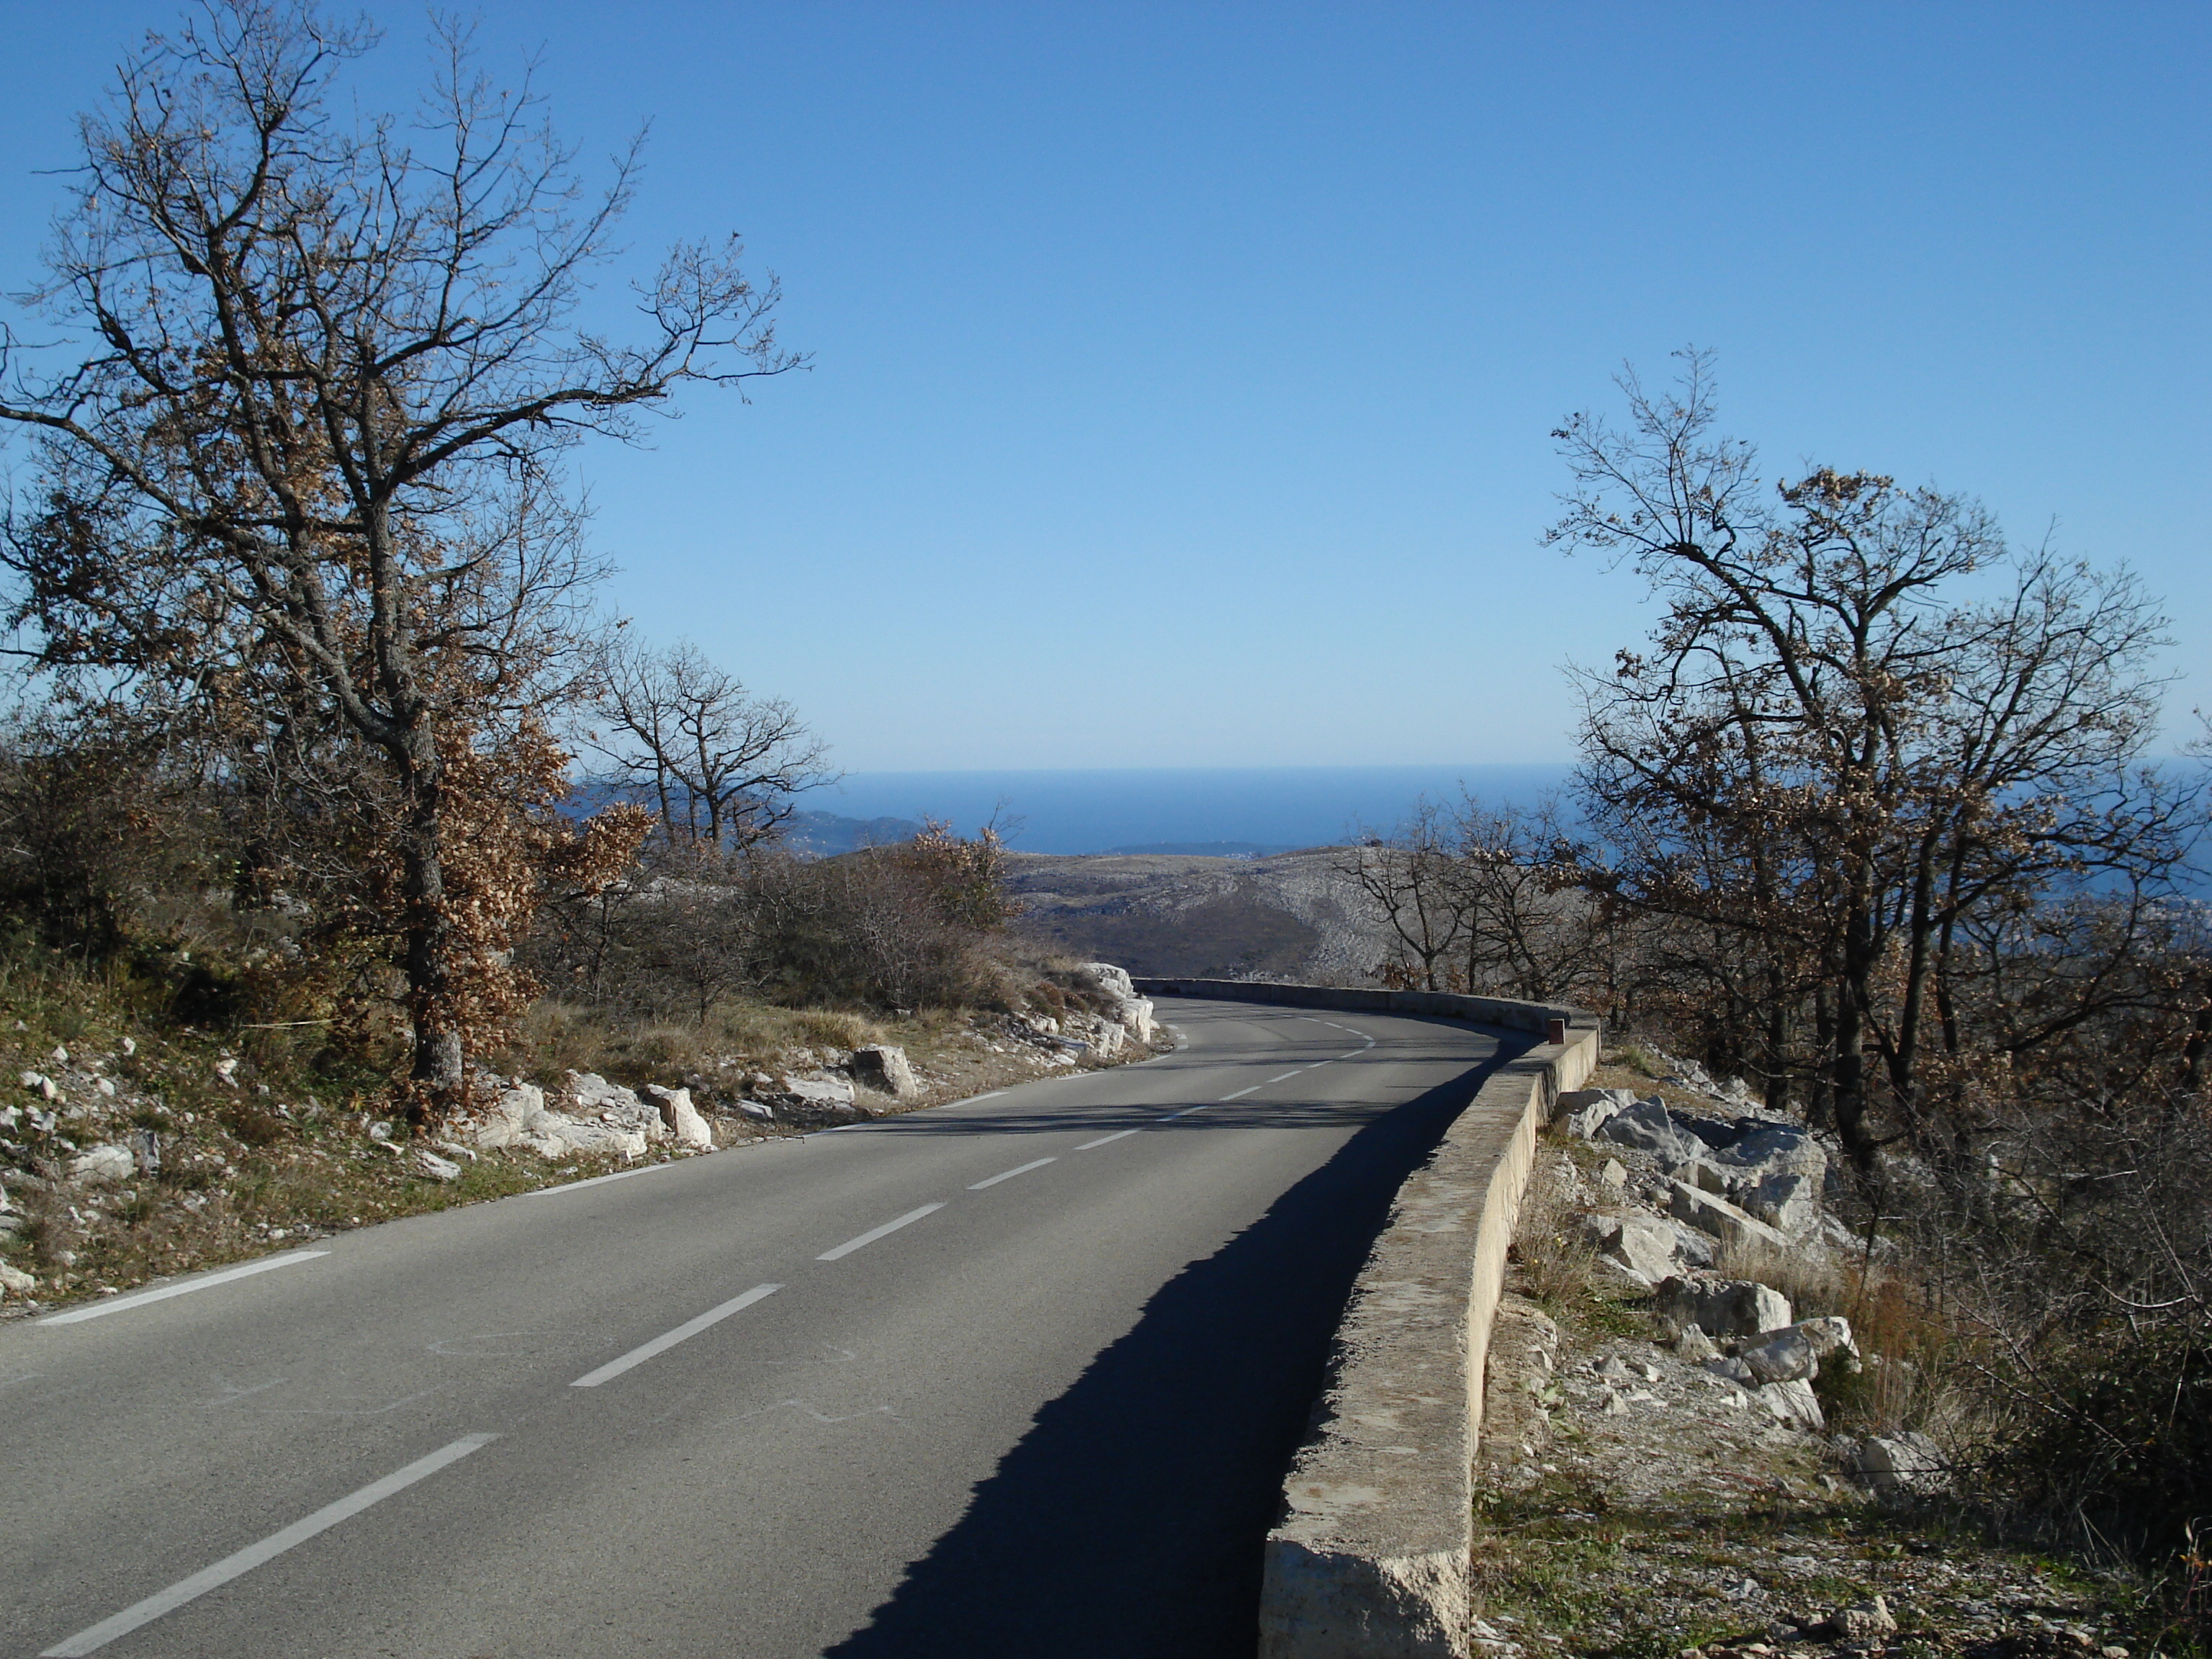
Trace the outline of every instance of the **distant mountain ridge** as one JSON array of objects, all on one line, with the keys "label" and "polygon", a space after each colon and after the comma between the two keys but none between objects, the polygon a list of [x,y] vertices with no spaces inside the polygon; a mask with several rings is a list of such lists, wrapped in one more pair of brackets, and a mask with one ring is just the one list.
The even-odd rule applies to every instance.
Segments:
[{"label": "distant mountain ridge", "polygon": [[1111,847],[1103,850],[1108,855],[1143,856],[1150,855],[1212,856],[1243,859],[1262,858],[1297,849],[1291,846],[1233,841],[1171,842]]},{"label": "distant mountain ridge", "polygon": [[829,858],[868,847],[892,845],[908,841],[922,832],[924,826],[919,822],[895,817],[858,818],[818,811],[796,812],[782,825],[783,841],[792,851],[805,857]]}]

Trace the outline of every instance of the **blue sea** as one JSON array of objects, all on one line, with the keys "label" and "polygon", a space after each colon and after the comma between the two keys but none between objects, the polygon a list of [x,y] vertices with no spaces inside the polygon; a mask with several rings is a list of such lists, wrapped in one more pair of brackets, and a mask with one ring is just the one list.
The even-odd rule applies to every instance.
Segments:
[{"label": "blue sea", "polygon": [[858,773],[801,798],[802,808],[854,818],[941,819],[966,834],[994,817],[1017,821],[1011,842],[1019,851],[1061,854],[1231,843],[1243,850],[1271,850],[1344,842],[1364,829],[1388,831],[1422,799],[1456,800],[1463,788],[1494,804],[1522,804],[1566,781],[1571,768],[1560,763],[1345,767],[1139,769]]}]

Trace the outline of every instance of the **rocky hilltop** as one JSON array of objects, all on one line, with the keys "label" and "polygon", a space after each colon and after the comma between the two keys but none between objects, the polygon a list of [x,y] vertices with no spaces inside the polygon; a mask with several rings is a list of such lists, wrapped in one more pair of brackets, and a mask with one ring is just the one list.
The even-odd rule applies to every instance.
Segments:
[{"label": "rocky hilltop", "polygon": [[1369,983],[1387,948],[1382,934],[1363,910],[1356,888],[1334,867],[1341,848],[1315,848],[1260,857],[1178,854],[1013,854],[1009,858],[1008,888],[1025,906],[1018,927],[1039,941],[1073,956],[1107,958],[1138,975],[1277,978],[1314,983]]}]

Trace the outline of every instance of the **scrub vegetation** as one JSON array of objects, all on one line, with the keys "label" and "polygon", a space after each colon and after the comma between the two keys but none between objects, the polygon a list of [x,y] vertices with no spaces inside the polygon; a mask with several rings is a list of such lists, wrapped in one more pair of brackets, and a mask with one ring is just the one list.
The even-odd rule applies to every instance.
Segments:
[{"label": "scrub vegetation", "polygon": [[[799,1079],[836,1105],[851,1050],[882,1043],[908,1051],[887,1070],[905,1106],[1121,1050],[1111,1002],[1061,959],[1006,939],[1002,842],[929,823],[896,844],[810,860],[781,840],[799,794],[835,775],[799,712],[688,646],[645,643],[610,614],[572,463],[587,441],[635,439],[682,393],[736,390],[805,367],[776,337],[777,287],[730,238],[684,242],[635,267],[619,244],[639,152],[591,179],[552,131],[529,78],[486,74],[463,27],[433,21],[434,73],[412,111],[363,112],[347,73],[380,40],[307,0],[213,0],[134,52],[81,128],[82,152],[46,247],[46,279],[0,337],[0,419],[15,463],[0,542],[20,680],[0,744],[1,1241],[9,1304],[103,1291],[301,1236],[590,1172],[595,1161],[462,1145],[470,1117],[519,1081],[559,1088],[570,1072],[690,1091],[720,1144],[792,1127],[752,1095]],[[586,315],[609,285],[634,303]]]}]

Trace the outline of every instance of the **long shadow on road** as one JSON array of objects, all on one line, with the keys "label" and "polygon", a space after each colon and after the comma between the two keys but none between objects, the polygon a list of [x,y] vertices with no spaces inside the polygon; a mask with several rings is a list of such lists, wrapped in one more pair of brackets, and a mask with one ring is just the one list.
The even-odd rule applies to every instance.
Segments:
[{"label": "long shadow on road", "polygon": [[1342,1303],[1395,1193],[1495,1066],[1526,1045],[1514,1044],[1477,1069],[1375,1120],[1218,1253],[1188,1267],[1153,1296],[1136,1327],[1102,1352],[1069,1390],[1038,1412],[1028,1433],[975,1492],[967,1511],[860,1631],[828,1651],[841,1659],[1228,1659],[1254,1653],[1263,1537],[1273,1521],[1280,1479],[1308,1422]]}]

